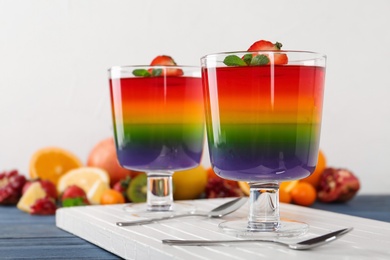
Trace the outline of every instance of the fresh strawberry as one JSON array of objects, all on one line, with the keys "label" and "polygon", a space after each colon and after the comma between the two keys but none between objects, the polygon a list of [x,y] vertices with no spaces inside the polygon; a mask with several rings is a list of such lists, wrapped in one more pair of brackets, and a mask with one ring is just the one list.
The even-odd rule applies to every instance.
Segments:
[{"label": "fresh strawberry", "polygon": [[270,50],[280,50],[282,46],[283,45],[279,43],[273,44],[272,42],[263,40],[259,40],[254,43],[249,47],[248,51],[253,51]]},{"label": "fresh strawberry", "polygon": [[[169,76],[179,76],[183,75],[183,71],[181,69],[175,68],[170,69],[170,68],[165,69],[157,68],[155,69],[149,69],[149,73],[153,76],[160,76],[164,75]],[[153,66],[175,66],[177,65],[175,61],[174,61],[172,57],[165,55],[161,55],[156,57],[152,60],[152,61],[150,65]]]},{"label": "fresh strawberry", "polygon": [[[259,40],[254,43],[249,47],[248,51],[254,52],[257,51],[277,51],[281,49],[282,45],[281,43],[277,42],[274,45],[272,42],[263,40]],[[277,53],[273,55],[273,59],[268,57],[270,56],[265,54],[269,59],[268,65],[269,64],[271,63],[276,64],[287,64],[288,62],[287,54]],[[253,58],[258,55],[254,54]]]},{"label": "fresh strawberry", "polygon": [[30,214],[37,215],[51,215],[55,214],[57,208],[55,203],[54,199],[49,197],[45,197],[37,200],[35,202],[31,207],[31,209]]},{"label": "fresh strawberry", "polygon": [[61,197],[62,206],[65,207],[88,205],[89,203],[85,191],[79,187],[75,185],[70,185],[72,186],[67,187],[65,191],[63,193]]},{"label": "fresh strawberry", "polygon": [[174,61],[172,57],[165,55],[161,55],[156,57],[152,60],[152,61],[150,65],[154,66],[157,65],[171,66],[175,66],[177,65],[175,61]]}]

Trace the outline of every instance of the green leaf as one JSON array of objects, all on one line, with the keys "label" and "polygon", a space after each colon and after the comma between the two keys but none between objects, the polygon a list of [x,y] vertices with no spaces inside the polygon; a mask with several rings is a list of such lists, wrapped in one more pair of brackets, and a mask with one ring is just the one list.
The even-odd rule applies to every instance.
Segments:
[{"label": "green leaf", "polygon": [[163,70],[161,69],[153,69],[152,72],[152,76],[158,76],[162,75]]},{"label": "green leaf", "polygon": [[251,62],[253,55],[251,54],[245,54],[243,57],[244,62],[248,65],[252,64],[251,63]]},{"label": "green leaf", "polygon": [[261,54],[262,55],[258,55],[254,57],[253,58],[250,65],[254,66],[259,65],[265,65],[269,63],[270,62],[269,58],[265,55]]},{"label": "green leaf", "polygon": [[283,46],[282,43],[276,42],[275,45],[277,48],[278,49],[280,50],[282,47]]},{"label": "green leaf", "polygon": [[143,69],[134,69],[136,70],[132,70],[134,71],[132,72],[134,76],[146,77],[150,77],[152,75],[147,71],[149,70]]},{"label": "green leaf", "polygon": [[78,206],[87,205],[84,200],[84,198],[79,197],[77,198],[69,198],[65,199],[62,201],[62,205],[63,207],[67,207]]},{"label": "green leaf", "polygon": [[247,64],[246,62],[239,57],[235,55],[230,55],[226,56],[223,62],[225,65],[230,66],[246,66]]}]

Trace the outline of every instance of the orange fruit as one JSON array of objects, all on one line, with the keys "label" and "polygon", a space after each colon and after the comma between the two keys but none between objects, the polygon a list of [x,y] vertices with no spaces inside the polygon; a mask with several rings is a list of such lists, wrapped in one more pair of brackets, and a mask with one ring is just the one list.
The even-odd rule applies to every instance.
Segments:
[{"label": "orange fruit", "polygon": [[104,205],[113,204],[121,204],[125,203],[125,199],[122,193],[118,192],[117,190],[111,189],[106,189],[102,194],[100,200],[100,204]]},{"label": "orange fruit", "polygon": [[30,177],[33,179],[38,178],[45,180],[49,180],[55,184],[56,184],[61,176],[70,170],[81,167],[82,163],[79,158],[72,153],[64,149],[56,147],[47,147],[40,149],[34,153],[30,161],[29,170]]},{"label": "orange fruit", "polygon": [[292,199],[291,194],[291,192],[298,183],[298,180],[295,180],[291,181],[285,181],[280,183],[279,190],[279,201],[285,203],[291,203]]},{"label": "orange fruit", "polygon": [[[291,198],[290,193],[293,188],[298,182],[297,180],[293,181],[289,181],[283,182],[280,184],[279,191],[279,198],[280,202],[289,203],[291,202]],[[243,181],[238,181],[238,185],[241,189],[245,195],[249,196],[250,192],[250,187],[248,183]]]},{"label": "orange fruit", "polygon": [[306,182],[311,184],[312,185],[316,188],[317,188],[320,180],[321,175],[323,171],[326,167],[326,158],[323,152],[320,149],[318,157],[318,161],[315,169],[313,173],[307,177],[303,179],[301,179],[302,182]]},{"label": "orange fruit", "polygon": [[290,193],[294,187],[298,184],[299,181],[298,180],[295,180],[291,181],[285,181],[280,183],[279,190],[283,190],[287,192],[288,193]]},{"label": "orange fruit", "polygon": [[305,182],[298,182],[295,186],[291,191],[291,195],[292,201],[296,204],[304,206],[309,206],[313,204],[315,202],[316,198],[316,190],[312,184]]},{"label": "orange fruit", "polygon": [[123,168],[119,163],[117,157],[116,149],[113,137],[111,137],[102,140],[95,145],[90,152],[88,156],[87,162],[87,166],[92,167],[96,167],[104,169],[108,173],[110,177],[110,182],[111,186],[112,186],[119,181],[126,178],[127,176],[134,177],[140,173],[138,172]]},{"label": "orange fruit", "polygon": [[286,203],[291,203],[292,200],[291,195],[290,193],[283,189],[280,189],[279,192],[279,202]]}]

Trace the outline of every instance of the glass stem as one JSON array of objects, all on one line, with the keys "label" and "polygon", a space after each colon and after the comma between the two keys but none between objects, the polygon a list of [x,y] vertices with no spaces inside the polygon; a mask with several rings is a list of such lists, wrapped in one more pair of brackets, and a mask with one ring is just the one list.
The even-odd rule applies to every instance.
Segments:
[{"label": "glass stem", "polygon": [[147,183],[147,211],[171,211],[173,208],[173,197],[172,172],[151,172],[147,174],[148,178]]},{"label": "glass stem", "polygon": [[262,231],[276,231],[280,226],[279,201],[279,182],[273,182],[261,183],[255,182],[257,183],[249,183],[250,187],[250,196],[249,198],[250,202],[248,222],[248,228],[252,230]]}]

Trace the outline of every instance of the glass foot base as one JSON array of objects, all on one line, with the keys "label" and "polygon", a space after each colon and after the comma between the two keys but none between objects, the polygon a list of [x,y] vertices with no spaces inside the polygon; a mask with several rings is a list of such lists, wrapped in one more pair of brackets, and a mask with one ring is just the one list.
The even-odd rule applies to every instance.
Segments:
[{"label": "glass foot base", "polygon": [[288,220],[284,219],[278,223],[275,223],[274,228],[265,227],[261,225],[258,225],[254,227],[249,225],[247,220],[226,221],[219,224],[219,228],[220,228],[225,232],[234,235],[238,237],[253,238],[262,238],[285,237],[293,237],[303,235],[309,231],[309,225],[305,223]]},{"label": "glass foot base", "polygon": [[148,210],[147,205],[146,203],[138,203],[126,204],[123,208],[126,212],[130,213],[133,217],[148,218],[163,217],[181,214],[190,213],[194,213],[196,209],[196,208],[193,204],[186,202],[176,202],[170,207],[160,207],[150,210]]}]

